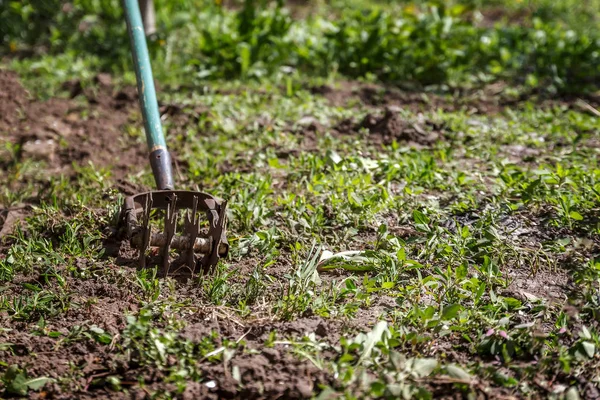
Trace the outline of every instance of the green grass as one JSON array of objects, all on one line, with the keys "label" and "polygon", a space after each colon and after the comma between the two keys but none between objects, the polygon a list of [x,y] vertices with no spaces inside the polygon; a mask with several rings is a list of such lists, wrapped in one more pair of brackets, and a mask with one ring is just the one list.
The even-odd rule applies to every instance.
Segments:
[{"label": "green grass", "polygon": [[[585,144],[599,133],[596,118],[585,113],[557,108],[526,107],[492,116],[470,116],[462,112],[427,112],[423,117],[446,125],[446,139],[422,151],[399,143],[381,149],[369,143],[368,136],[333,136],[328,128],[349,115],[349,111],[327,105],[321,98],[300,91],[291,96],[274,88],[263,94],[248,90],[248,95],[171,93],[168,102],[210,105],[210,114],[176,134],[167,122],[171,148],[187,163],[181,187],[198,187],[230,200],[232,253],[215,275],[202,283],[202,301],[192,307],[221,307],[237,319],[261,317],[291,321],[310,314],[329,320],[353,320],[362,309],[372,309],[381,295],[396,305],[374,318],[388,321],[366,336],[345,337],[339,342],[317,342],[309,337],[286,338],[297,357],[315,362],[324,370],[339,374],[330,390],[386,397],[405,391],[421,396],[427,392],[420,383],[481,381],[485,385],[524,395],[544,393],[538,387],[522,386],[540,376],[562,376],[561,381],[597,379],[595,348],[599,345],[594,316],[597,305],[598,274],[597,253],[599,177],[596,148]],[[0,302],[10,321],[52,320],[73,307],[84,307],[74,301],[76,280],[128,281],[141,309],[171,308],[168,328],[132,316],[126,329],[119,334],[117,351],[137,351],[139,365],[164,369],[181,386],[190,380],[203,380],[196,361],[216,348],[173,341],[177,331],[186,325],[185,306],[172,296],[178,289],[147,271],[114,270],[112,258],[101,262],[100,242],[116,205],[103,199],[111,181],[86,166],[75,183],[51,178],[48,192],[26,223],[27,230],[9,239],[10,249],[0,264],[7,290]],[[285,128],[307,114],[316,116],[326,127],[314,148],[279,159],[276,154],[303,148],[302,138]],[[527,284],[530,279],[543,282],[546,274],[562,275],[572,289],[560,295],[568,296],[577,314],[566,314],[563,301]],[[316,272],[316,263],[323,251],[361,250],[360,257],[333,258],[327,268],[345,271],[331,279],[330,272]],[[30,193],[3,194],[2,204],[25,202]],[[90,339],[110,344],[114,336],[103,336],[102,328],[90,328]],[[250,275],[238,275],[237,266],[249,259],[256,263]],[[508,156],[517,145],[537,152],[538,156]],[[42,274],[35,284],[18,284],[16,277]],[[228,160],[233,172],[217,173],[215,167]],[[284,276],[269,272],[277,264],[289,265]],[[180,360],[176,367],[166,367],[166,353]],[[375,378],[366,385],[358,379],[363,370]],[[475,386],[455,383],[453,390],[470,392]],[[121,390],[118,373],[105,384]],[[5,175],[8,179],[24,165],[17,161]],[[25,174],[13,179],[25,185],[31,178]],[[398,227],[410,228],[410,234],[397,236]],[[402,117],[415,121],[417,116],[405,110]],[[267,117],[269,124],[258,127],[255,121]],[[359,118],[366,111],[360,107],[352,111]],[[514,231],[531,227],[525,237]],[[500,371],[488,363],[500,359]],[[518,281],[527,295],[512,287]],[[58,381],[69,388],[69,377]],[[86,269],[75,266],[88,259]],[[455,361],[453,351],[465,355]],[[148,173],[140,181],[151,183]],[[397,386],[384,386],[391,378]],[[212,135],[199,131],[204,125]],[[156,350],[154,341],[164,343]]]},{"label": "green grass", "polygon": [[[384,110],[356,99],[347,106],[336,105],[307,88],[357,77],[371,80],[389,60],[378,56],[355,71],[341,47],[332,52],[351,69],[317,73],[313,66],[298,67],[291,75],[277,71],[282,63],[266,50],[249,64],[222,48],[240,48],[234,33],[200,55],[209,59],[195,64],[197,37],[205,19],[218,12],[228,25],[236,15],[216,8],[200,12],[188,26],[170,29],[165,49],[155,49],[159,78],[170,83],[160,94],[161,104],[179,104],[184,125],[169,116],[164,122],[170,148],[182,166],[176,178],[181,189],[200,189],[228,200],[230,254],[211,275],[186,284],[158,277],[155,269],[138,270],[107,254],[106,243],[114,230],[122,194],[118,192],[110,165],[76,165],[72,176],[51,176],[46,164],[21,157],[17,142],[3,138],[0,210],[28,205],[27,218],[8,236],[0,239],[0,387],[8,394],[27,395],[40,390],[87,395],[129,396],[139,392],[150,398],[177,398],[196,384],[204,388],[219,376],[232,376],[237,397],[258,397],[257,377],[245,375],[244,362],[275,350],[288,357],[272,365],[309,365],[323,381],[309,390],[316,398],[435,398],[448,394],[567,399],[589,398],[600,383],[598,307],[600,284],[600,176],[597,114],[572,102],[539,103],[535,98],[485,114],[449,107],[403,105],[396,111],[402,121],[440,132],[440,140],[422,147],[398,140],[383,146],[368,131],[338,133],[346,119],[358,124],[366,115],[382,116]],[[73,44],[58,42],[44,55],[9,61],[9,66],[22,72],[24,83],[46,97],[65,95],[56,89],[73,75],[91,84],[97,69],[127,53],[105,60],[96,55],[68,53],[86,41],[75,38]],[[535,67],[528,61],[510,70],[507,92],[526,90],[516,77],[525,67],[548,72],[567,31],[562,27],[549,27],[546,15],[560,15],[560,24],[573,24],[575,10],[540,0],[538,13],[545,23],[536,27],[498,28],[489,32],[501,41],[516,32],[528,41],[545,31],[549,38]],[[280,18],[315,35],[328,14],[298,21],[272,10],[264,18]],[[441,71],[469,88],[472,68],[459,62]],[[122,129],[130,144],[142,146],[137,112]],[[129,183],[150,187],[154,183],[148,167],[143,174],[126,176]],[[406,17],[413,28],[439,27],[432,12],[423,11],[424,26]],[[386,38],[393,19],[383,17],[374,24]],[[39,366],[48,353],[57,356],[57,370]],[[82,346],[99,359],[83,361],[75,352]],[[207,64],[217,74],[212,82],[198,76]],[[465,98],[446,94],[439,104],[459,104]],[[517,14],[527,2],[509,1],[506,9]],[[475,28],[459,16],[460,31],[475,34]],[[42,343],[48,351],[22,352],[33,343]],[[437,61],[437,50],[413,62]],[[307,118],[320,127],[315,135],[305,126]],[[452,39],[441,35],[438,43],[452,49]],[[375,2],[356,1],[354,8],[374,7]],[[304,322],[309,331],[300,333],[292,328]],[[94,8],[93,3],[76,2],[78,9]],[[396,3],[388,15],[407,11]],[[189,34],[194,40],[178,43],[175,38]],[[337,22],[357,25],[362,17]],[[348,48],[358,55],[363,47],[353,44]],[[131,72],[120,82],[121,86],[132,82]],[[326,331],[307,323],[317,319]],[[335,1],[326,12],[342,8]],[[521,47],[509,49],[517,59]],[[93,107],[80,97],[84,110]],[[277,49],[295,48],[289,42]]]}]

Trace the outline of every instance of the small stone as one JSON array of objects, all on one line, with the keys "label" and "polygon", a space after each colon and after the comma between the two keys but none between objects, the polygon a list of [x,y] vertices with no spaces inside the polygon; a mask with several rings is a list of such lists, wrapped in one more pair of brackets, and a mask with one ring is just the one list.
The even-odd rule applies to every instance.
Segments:
[{"label": "small stone", "polygon": [[10,210],[6,215],[3,221],[1,219],[0,232],[0,238],[1,238],[12,233],[16,225],[25,219],[26,214],[21,210]]},{"label": "small stone", "polygon": [[101,86],[111,86],[112,84],[112,79],[110,75],[106,73],[99,73],[95,78],[95,82]]},{"label": "small stone", "polygon": [[212,389],[216,387],[216,382],[213,380],[206,382],[205,385],[207,387],[210,389]]},{"label": "small stone", "polygon": [[309,116],[304,116],[297,121],[298,125],[303,126],[309,126],[318,124],[319,122],[315,117]]},{"label": "small stone", "polygon": [[313,388],[311,384],[307,382],[303,381],[296,383],[296,388],[300,395],[304,398],[311,398],[313,393]]},{"label": "small stone", "polygon": [[60,137],[66,137],[70,136],[72,132],[71,127],[60,119],[50,116],[43,120],[44,124],[44,129],[57,135]]},{"label": "small stone", "polygon": [[276,350],[272,348],[266,348],[262,350],[264,356],[271,362],[275,362],[279,360],[280,358],[280,353]]},{"label": "small stone", "polygon": [[52,161],[54,158],[57,148],[57,144],[53,139],[39,140],[40,139],[26,142],[22,146],[22,156],[33,160]]},{"label": "small stone", "polygon": [[316,329],[315,332],[318,336],[323,337],[327,336],[327,330],[326,326],[322,323],[319,323],[319,324]]}]

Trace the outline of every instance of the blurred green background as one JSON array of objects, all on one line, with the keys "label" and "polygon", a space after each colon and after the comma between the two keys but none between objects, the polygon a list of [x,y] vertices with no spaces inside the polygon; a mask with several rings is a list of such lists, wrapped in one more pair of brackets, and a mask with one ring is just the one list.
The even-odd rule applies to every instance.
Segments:
[{"label": "blurred green background", "polygon": [[[301,81],[303,76],[342,77],[382,81],[414,89],[433,88],[440,90],[474,87],[500,81],[541,91],[573,93],[598,91],[600,72],[600,37],[598,33],[600,0],[577,1],[527,0],[455,0],[446,2],[365,0],[333,1],[259,1],[155,0],[159,33],[150,40],[156,78],[167,85],[196,84],[203,81],[228,79],[259,80],[267,76],[285,76]],[[78,0],[66,3],[58,0],[0,1],[0,29],[2,61],[39,83],[41,90],[53,91],[57,82],[75,78],[85,81],[100,71],[110,72],[132,83],[131,63],[121,4],[119,0]]]}]

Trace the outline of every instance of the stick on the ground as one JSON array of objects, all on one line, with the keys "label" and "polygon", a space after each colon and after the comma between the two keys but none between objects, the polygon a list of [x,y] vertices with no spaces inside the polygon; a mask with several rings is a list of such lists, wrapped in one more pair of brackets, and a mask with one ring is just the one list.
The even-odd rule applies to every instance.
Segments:
[{"label": "stick on the ground", "polygon": [[582,99],[578,99],[577,104],[581,106],[581,107],[595,115],[595,116],[600,117],[600,111],[593,107]]}]

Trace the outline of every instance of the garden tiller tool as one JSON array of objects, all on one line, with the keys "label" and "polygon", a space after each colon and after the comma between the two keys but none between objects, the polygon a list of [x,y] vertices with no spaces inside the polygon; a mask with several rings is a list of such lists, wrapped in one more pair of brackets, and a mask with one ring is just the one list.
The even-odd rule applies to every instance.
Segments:
[{"label": "garden tiller tool", "polygon": [[[191,273],[209,271],[228,251],[228,243],[226,237],[226,202],[208,194],[194,191],[174,190],[171,161],[163,134],[142,18],[137,0],[124,0],[124,6],[136,74],[138,93],[149,151],[149,158],[156,185],[158,190],[137,194],[126,198],[122,209],[121,220],[126,226],[128,237],[132,246],[139,250],[139,260],[142,267],[147,265],[149,256],[160,257],[165,275],[186,266]],[[155,226],[156,219],[165,221],[162,231]]]}]

